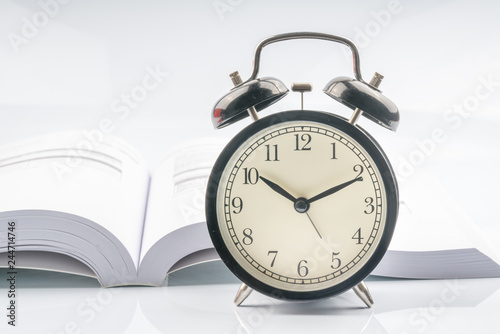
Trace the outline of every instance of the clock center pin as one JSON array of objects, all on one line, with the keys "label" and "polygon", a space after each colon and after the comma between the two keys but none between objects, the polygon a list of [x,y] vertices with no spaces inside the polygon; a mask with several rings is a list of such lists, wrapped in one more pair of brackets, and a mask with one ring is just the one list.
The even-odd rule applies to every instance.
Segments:
[{"label": "clock center pin", "polygon": [[299,213],[303,213],[307,212],[310,206],[308,202],[305,198],[300,198],[295,201],[294,206],[295,210]]}]

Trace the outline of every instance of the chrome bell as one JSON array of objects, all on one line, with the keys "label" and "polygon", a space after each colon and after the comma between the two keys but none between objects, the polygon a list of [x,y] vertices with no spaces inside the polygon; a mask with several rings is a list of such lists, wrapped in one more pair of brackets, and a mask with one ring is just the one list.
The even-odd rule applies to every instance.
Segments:
[{"label": "chrome bell", "polygon": [[323,91],[329,96],[341,103],[356,111],[353,117],[357,118],[360,113],[369,119],[390,130],[395,131],[398,127],[400,118],[398,109],[394,103],[382,94],[378,88],[377,88],[383,78],[380,74],[376,73],[372,80],[368,83],[347,77],[338,77],[330,81],[325,87]]},{"label": "chrome bell", "polygon": [[395,104],[382,94],[378,88],[383,76],[377,73],[369,83],[364,81],[361,74],[359,53],[355,45],[348,39],[338,36],[320,33],[306,32],[299,32],[295,33],[288,33],[272,36],[262,41],[255,50],[252,75],[244,83],[237,72],[232,73],[231,77],[235,86],[232,90],[217,102],[212,113],[212,122],[215,128],[221,128],[244,118],[250,115],[254,121],[258,119],[257,112],[269,106],[284,97],[288,92],[286,86],[278,79],[271,77],[258,78],[261,51],[267,45],[281,41],[295,39],[316,39],[332,41],[342,44],[350,48],[353,56],[353,68],[355,79],[344,77],[339,77],[332,80],[324,87],[324,92],[331,97],[354,110],[350,123],[354,125],[361,114],[388,129],[395,131],[399,123],[399,112]]},{"label": "chrome bell", "polygon": [[240,83],[218,101],[215,106],[212,116],[212,123],[215,128],[221,128],[247,117],[249,114],[248,110],[254,108],[257,112],[266,108],[284,97],[288,92],[287,87],[278,79],[271,77],[262,77],[244,83]]}]

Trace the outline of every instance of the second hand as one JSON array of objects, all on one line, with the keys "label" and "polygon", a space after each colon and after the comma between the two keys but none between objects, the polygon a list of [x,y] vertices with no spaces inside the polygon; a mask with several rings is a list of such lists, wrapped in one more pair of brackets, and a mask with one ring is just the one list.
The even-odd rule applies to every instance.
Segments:
[{"label": "second hand", "polygon": [[314,223],[309,215],[307,211],[305,213],[307,216],[309,220],[313,226],[320,238],[322,239],[322,237]]},{"label": "second hand", "polygon": [[[309,205],[309,201],[304,198],[299,198],[297,199],[282,187],[276,183],[260,175],[260,179],[268,186],[277,193],[291,201],[294,202],[294,206],[295,210],[299,213],[305,213],[320,238],[323,239],[319,231],[312,220],[308,213]],[[315,200],[325,196],[326,192],[319,194]],[[342,187],[346,187],[343,184]]]}]

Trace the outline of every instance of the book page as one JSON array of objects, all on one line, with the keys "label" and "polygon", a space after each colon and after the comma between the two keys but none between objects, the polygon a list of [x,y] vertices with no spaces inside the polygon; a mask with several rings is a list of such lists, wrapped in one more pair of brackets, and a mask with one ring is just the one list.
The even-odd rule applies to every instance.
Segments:
[{"label": "book page", "polygon": [[74,131],[47,135],[31,139],[0,149],[0,212],[16,210],[50,210],[80,216],[98,224],[116,236],[129,252],[137,267],[141,241],[149,178],[146,169],[138,155],[129,147],[116,138],[86,131]]},{"label": "book page", "polygon": [[389,250],[402,251],[438,251],[476,248],[496,262],[500,264],[500,257],[497,249],[466,214],[453,200],[444,188],[436,175],[422,172],[420,176],[416,176],[401,187],[400,198],[400,210],[396,229]]},{"label": "book page", "polygon": [[171,152],[156,169],[151,180],[146,220],[141,253],[141,261],[154,244],[166,235],[183,227],[198,223],[205,222],[205,194],[206,186],[212,167],[221,151],[227,141],[222,139],[208,138],[200,138],[181,145],[175,148]]},{"label": "book page", "polygon": [[[69,256],[57,253],[34,251],[25,251],[16,253],[16,260],[19,264],[17,268],[31,269],[51,271],[71,274],[75,274],[88,277],[97,278],[95,273],[87,266],[81,262]],[[2,253],[0,257],[3,261],[2,263],[8,263],[7,253]]]}]

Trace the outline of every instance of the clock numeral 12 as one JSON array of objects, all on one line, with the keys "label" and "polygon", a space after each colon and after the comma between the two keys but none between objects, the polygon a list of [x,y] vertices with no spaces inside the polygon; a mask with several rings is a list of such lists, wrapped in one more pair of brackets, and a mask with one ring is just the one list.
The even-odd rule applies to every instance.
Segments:
[{"label": "clock numeral 12", "polygon": [[[294,134],[296,141],[295,151],[306,151],[311,150],[311,147],[308,147],[312,139],[310,134],[302,134],[299,138],[299,134]],[[299,145],[302,144],[304,145]]]}]

